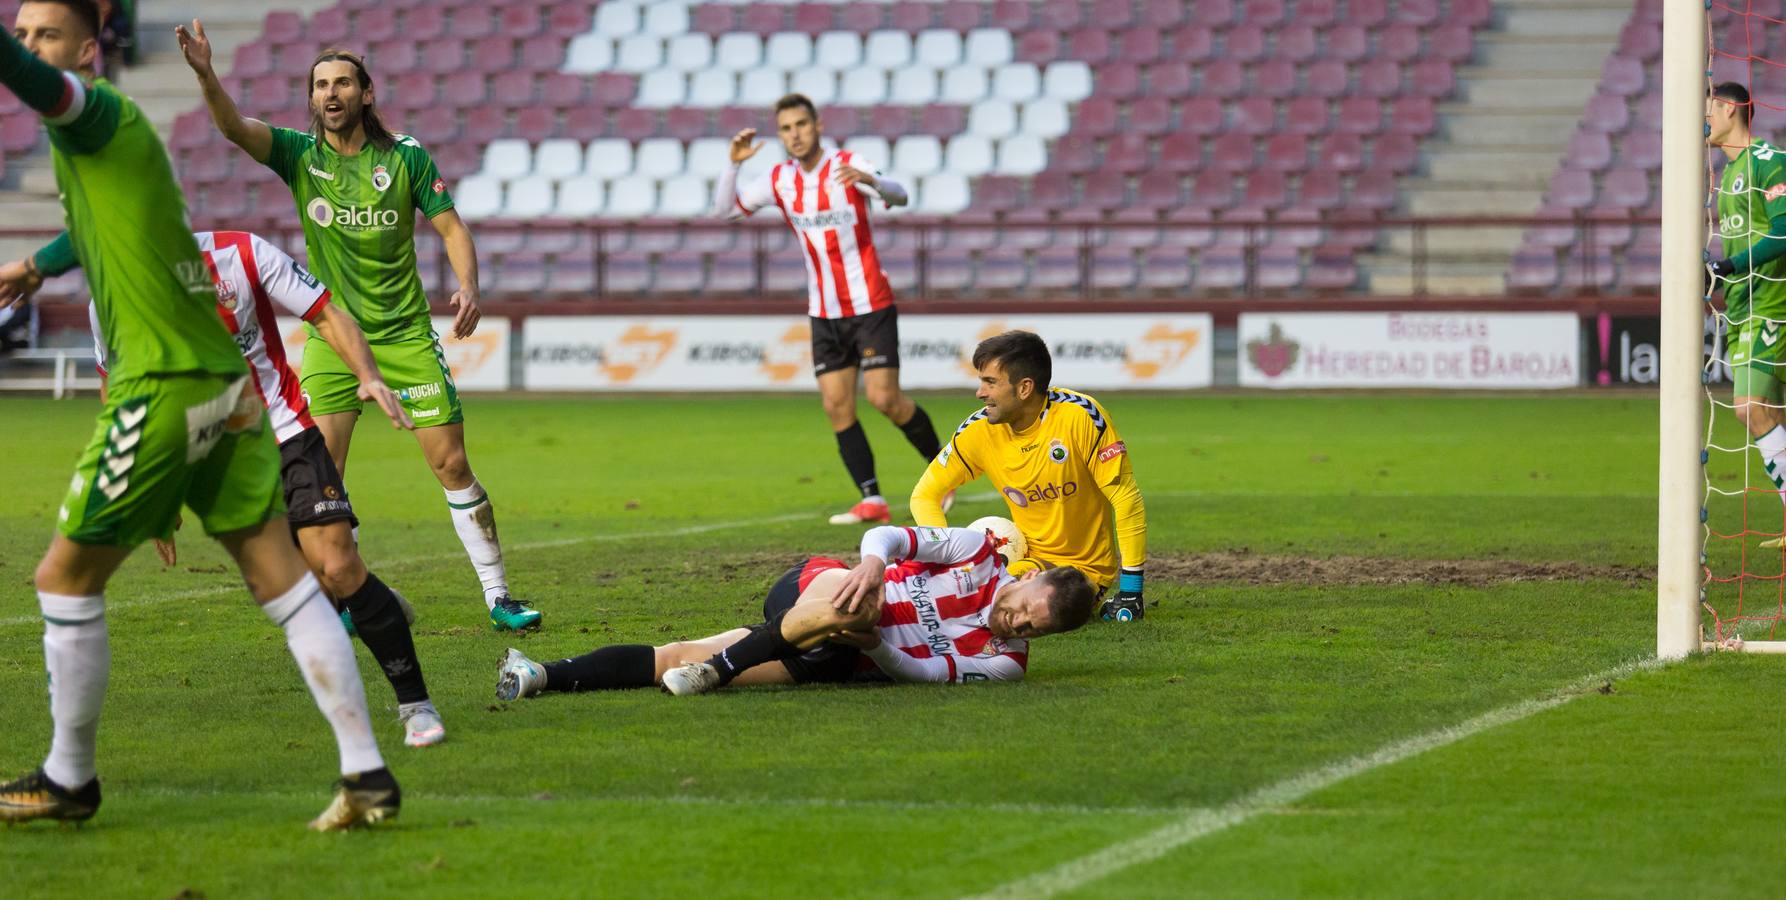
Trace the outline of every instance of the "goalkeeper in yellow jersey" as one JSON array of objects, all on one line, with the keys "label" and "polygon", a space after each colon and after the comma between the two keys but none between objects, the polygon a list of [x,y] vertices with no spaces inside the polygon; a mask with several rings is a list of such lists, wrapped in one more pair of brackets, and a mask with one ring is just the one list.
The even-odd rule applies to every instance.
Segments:
[{"label": "goalkeeper in yellow jersey", "polygon": [[917,525],[944,527],[943,496],[984,473],[1004,496],[1012,519],[1028,542],[1028,560],[1013,564],[1012,572],[1020,574],[1026,566],[1072,565],[1086,574],[1102,593],[1115,584],[1118,594],[1104,603],[1099,614],[1107,621],[1131,621],[1144,616],[1143,575],[1146,552],[1146,516],[1142,496],[1133,476],[1125,444],[1101,404],[1086,394],[1050,386],[1052,363],[1046,343],[1032,332],[1009,331],[980,342],[971,361],[980,378],[976,396],[986,406],[966,419],[928,467],[912,493],[909,509]]}]

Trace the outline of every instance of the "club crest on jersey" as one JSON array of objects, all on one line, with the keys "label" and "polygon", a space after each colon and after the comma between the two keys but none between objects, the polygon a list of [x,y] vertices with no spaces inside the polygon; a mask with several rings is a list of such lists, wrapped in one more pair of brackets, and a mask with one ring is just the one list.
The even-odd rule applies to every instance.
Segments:
[{"label": "club crest on jersey", "polygon": [[1069,456],[1069,452],[1063,441],[1057,438],[1051,441],[1047,452],[1048,458],[1053,462],[1057,464],[1065,463]]},{"label": "club crest on jersey", "polygon": [[387,190],[391,183],[391,178],[385,166],[381,165],[376,165],[372,171],[371,182],[375,189],[382,193]]},{"label": "club crest on jersey", "polygon": [[233,284],[227,280],[218,280],[215,285],[215,290],[219,306],[225,310],[233,312],[237,308],[239,301],[239,296]]}]

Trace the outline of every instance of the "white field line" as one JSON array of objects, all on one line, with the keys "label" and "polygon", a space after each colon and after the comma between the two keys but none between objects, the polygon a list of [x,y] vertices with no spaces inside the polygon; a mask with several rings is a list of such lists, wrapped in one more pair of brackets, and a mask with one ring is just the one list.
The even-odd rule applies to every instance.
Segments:
[{"label": "white field line", "polygon": [[[581,544],[678,537],[715,531],[754,527],[817,517],[818,513],[794,513],[762,518],[712,523],[646,532],[607,533],[510,544],[504,548],[506,552],[553,548]],[[228,584],[179,591],[164,595],[107,603],[108,611],[162,604],[175,601],[246,592],[245,588],[232,579]],[[464,552],[460,550],[379,561],[368,565],[375,571],[399,570],[416,565],[462,558]],[[39,623],[43,620],[38,614],[0,619],[0,627]]]},{"label": "white field line", "polygon": [[1244,823],[1258,815],[1293,804],[1314,793],[1361,774],[1402,761],[1562,705],[1604,683],[1665,664],[1661,660],[1650,658],[1626,663],[1580,679],[1547,695],[1502,707],[1463,722],[1391,743],[1372,752],[1304,772],[1267,786],[1220,807],[1192,810],[1180,819],[1135,838],[1095,850],[1054,867],[999,886],[974,898],[1041,898],[1071,891],[1130,867],[1152,861],[1194,841]]},{"label": "white field line", "polygon": [[[1055,815],[1090,816],[1104,815],[1145,817],[1181,816],[1193,810],[1180,806],[1107,806],[1036,803],[991,803],[935,801],[857,800],[838,798],[755,796],[721,797],[686,795],[517,794],[511,795],[443,793],[405,791],[405,799],[431,802],[476,804],[565,803],[606,803],[675,806],[823,809],[1025,814],[1042,816]],[[328,796],[320,781],[316,792],[270,791],[190,790],[157,787],[123,788],[117,791],[118,796],[155,797],[181,799],[219,798],[294,799],[327,803]]]}]

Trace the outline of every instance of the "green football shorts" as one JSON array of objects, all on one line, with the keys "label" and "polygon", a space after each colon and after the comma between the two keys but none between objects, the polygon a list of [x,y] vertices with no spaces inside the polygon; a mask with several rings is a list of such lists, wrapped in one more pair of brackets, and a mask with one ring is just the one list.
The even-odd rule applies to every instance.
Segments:
[{"label": "green football shorts", "polygon": [[1786,378],[1786,333],[1786,325],[1753,318],[1740,326],[1731,341],[1729,358],[1733,380],[1733,397],[1762,397],[1778,404],[1782,398],[1781,378]]},{"label": "green football shorts", "polygon": [[[437,335],[430,331],[430,336],[385,344],[371,344],[371,350],[385,382],[401,399],[406,410],[418,428],[459,423],[463,422],[463,411]],[[326,341],[312,336],[305,344],[302,365],[301,384],[313,416],[361,411],[363,405],[357,394],[359,383],[347,365]]]},{"label": "green football shorts", "polygon": [[108,384],[108,399],[92,439],[82,455],[59,516],[60,533],[77,543],[131,548],[150,538],[171,536],[182,505],[190,508],[211,536],[241,530],[285,514],[279,452],[268,424],[265,409],[247,376],[236,378],[200,373],[113,379]]}]

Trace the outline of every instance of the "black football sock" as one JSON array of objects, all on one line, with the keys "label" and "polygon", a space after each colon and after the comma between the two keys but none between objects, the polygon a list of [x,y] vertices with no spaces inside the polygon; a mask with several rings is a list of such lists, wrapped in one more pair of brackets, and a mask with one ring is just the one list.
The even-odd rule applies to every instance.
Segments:
[{"label": "black football sock", "polygon": [[429,695],[416,654],[410,629],[394,593],[375,574],[368,572],[366,580],[356,592],[343,600],[360,638],[376,659],[391,685],[399,703],[414,703],[427,700]]},{"label": "black football sock", "polygon": [[898,426],[921,456],[927,460],[933,459],[940,453],[941,445],[935,429],[925,410],[914,403],[914,413],[906,422]]},{"label": "black football sock", "polygon": [[544,690],[565,692],[652,687],[655,683],[655,648],[649,645],[615,645],[600,648],[581,656],[544,664],[548,679]]},{"label": "black football sock", "polygon": [[727,684],[747,669],[770,661],[798,656],[801,652],[799,648],[787,641],[781,634],[781,617],[777,616],[775,620],[752,626],[747,635],[709,659],[708,663],[719,672],[722,685]]},{"label": "black football sock", "polygon": [[857,421],[844,430],[835,433],[842,458],[851,478],[858,486],[864,498],[880,494],[873,453],[861,424]]}]

